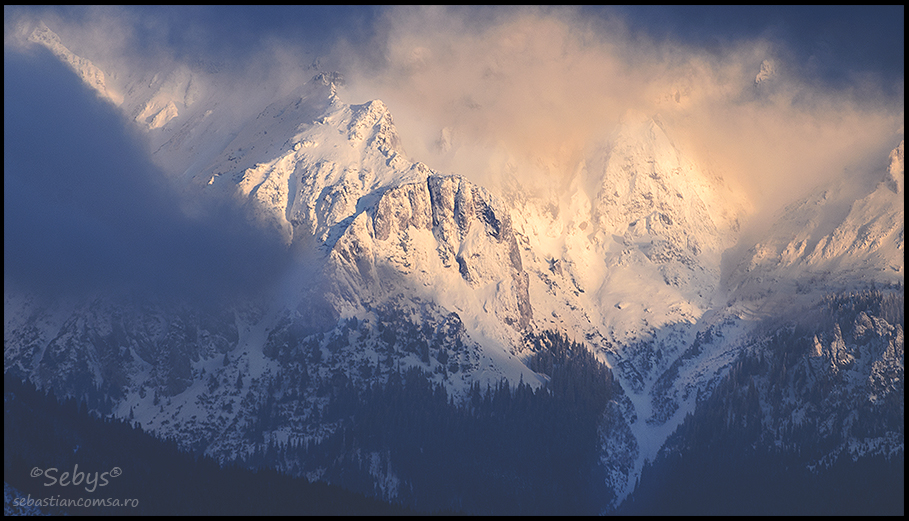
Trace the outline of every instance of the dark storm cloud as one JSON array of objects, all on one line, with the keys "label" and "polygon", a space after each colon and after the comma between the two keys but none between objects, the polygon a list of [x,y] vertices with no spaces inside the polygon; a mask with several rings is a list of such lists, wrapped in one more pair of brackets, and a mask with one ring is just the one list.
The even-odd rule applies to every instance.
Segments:
[{"label": "dark storm cloud", "polygon": [[207,209],[204,219],[191,219],[181,214],[179,195],[164,183],[165,176],[153,167],[141,138],[113,107],[85,86],[69,68],[42,48],[28,53],[4,53],[4,282],[35,291],[58,294],[89,292],[102,289],[129,288],[181,297],[224,296],[268,284],[287,260],[280,239],[251,226],[239,210],[227,207]]},{"label": "dark storm cloud", "polygon": [[285,42],[303,44],[314,54],[325,54],[340,37],[356,41],[363,41],[371,36],[371,20],[377,8],[358,6],[214,6],[144,6],[129,9],[136,19],[137,40],[147,47],[162,44],[175,51],[178,57],[192,58],[197,55],[231,60],[255,54],[268,49],[273,40],[279,39]]},{"label": "dark storm cloud", "polygon": [[[759,38],[772,40],[785,45],[790,54],[787,58],[796,63],[802,75],[823,83],[843,87],[851,85],[858,75],[870,74],[893,89],[893,94],[902,89],[904,74],[904,6],[821,6],[815,5],[793,6],[697,6],[670,5],[666,6],[612,6],[598,11],[623,17],[631,30],[646,33],[659,40],[673,40],[707,49],[716,48],[735,40]],[[592,14],[598,8],[588,8]]]},{"label": "dark storm cloud", "polygon": [[130,64],[116,63],[118,67],[154,66],[161,64],[157,60],[165,59],[189,65],[203,63],[254,74],[282,59],[281,52],[291,52],[299,60],[308,64],[318,58],[327,56],[338,41],[343,40],[356,46],[361,53],[370,51],[368,43],[373,37],[374,21],[383,8],[367,6],[292,6],[174,5],[168,6],[23,6],[5,7],[6,33],[12,33],[19,22],[34,23],[40,20],[48,24],[76,54],[90,48],[93,62],[104,62],[106,58],[128,58]]}]

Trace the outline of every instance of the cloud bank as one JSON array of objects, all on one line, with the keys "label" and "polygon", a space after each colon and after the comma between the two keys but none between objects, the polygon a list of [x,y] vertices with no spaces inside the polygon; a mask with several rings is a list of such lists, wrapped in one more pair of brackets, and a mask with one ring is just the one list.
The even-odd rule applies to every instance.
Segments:
[{"label": "cloud bank", "polygon": [[[382,50],[382,59],[349,65],[358,96],[379,96],[390,106],[411,154],[429,164],[494,183],[496,165],[502,156],[524,159],[525,169],[537,164],[548,177],[571,176],[590,145],[605,139],[628,111],[658,116],[669,124],[673,138],[728,180],[744,188],[757,206],[768,208],[848,171],[868,170],[869,161],[882,164],[902,133],[903,105],[902,90],[884,82],[893,76],[838,72],[804,74],[798,48],[772,37],[794,31],[777,26],[738,40],[725,32],[707,42],[681,36],[658,38],[633,30],[622,16],[594,16],[580,8],[517,8],[491,9],[427,7],[390,10],[380,22],[374,47]],[[763,67],[769,65],[764,82],[754,82]],[[839,80],[822,82],[825,75]],[[865,33],[851,35],[860,40]]]},{"label": "cloud bank", "polygon": [[149,159],[144,137],[50,57],[18,52],[22,26],[44,19],[70,47],[121,78],[136,71],[171,70],[181,65],[218,70],[218,82],[207,85],[208,94],[234,113],[234,125],[322,70],[340,70],[348,80],[342,95],[351,104],[380,98],[390,107],[409,155],[437,170],[459,173],[494,188],[509,179],[554,192],[562,191],[588,155],[629,112],[656,115],[669,125],[671,137],[699,162],[745,192],[759,211],[771,212],[817,184],[846,176],[871,183],[904,133],[903,8],[819,8],[417,7],[371,8],[345,7],[199,7],[5,8],[5,154],[5,277],[72,291],[122,283],[168,288],[177,293],[215,292],[218,287],[247,288],[266,283],[273,264],[285,262],[282,251],[233,208],[210,208],[194,220],[178,210],[181,201]]},{"label": "cloud bank", "polygon": [[42,48],[29,55],[6,54],[4,64],[4,283],[39,293],[81,295],[101,290],[141,291],[167,297],[215,300],[267,287],[287,260],[281,241],[251,225],[239,208],[211,205],[196,218],[188,218],[181,209],[181,197],[152,164],[143,138],[132,124],[79,80],[73,72]]}]

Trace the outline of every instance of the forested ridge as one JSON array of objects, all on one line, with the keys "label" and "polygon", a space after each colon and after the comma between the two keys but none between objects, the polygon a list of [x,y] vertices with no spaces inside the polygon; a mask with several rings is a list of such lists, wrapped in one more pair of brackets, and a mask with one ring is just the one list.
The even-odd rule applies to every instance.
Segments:
[{"label": "forested ridge", "polygon": [[[286,476],[272,470],[251,470],[232,465],[222,467],[212,459],[181,451],[174,441],[159,439],[124,420],[99,417],[89,412],[85,402],[72,399],[59,400],[52,394],[45,394],[29,383],[5,376],[4,381],[4,481],[18,490],[21,499],[55,499],[58,505],[61,500],[98,499],[137,500],[136,506],[105,506],[61,508],[54,506],[43,508],[44,512],[84,515],[405,515],[414,512],[332,485]],[[96,484],[90,493],[85,480],[75,478],[78,472],[86,473]],[[57,469],[53,474],[32,477],[35,469]],[[121,470],[118,477],[110,473],[115,467]],[[70,477],[65,479],[62,472],[70,472]]]},{"label": "forested ridge", "polygon": [[273,466],[297,462],[305,469],[325,469],[324,478],[367,494],[381,494],[370,475],[378,461],[380,474],[391,472],[401,482],[396,500],[421,511],[457,511],[474,514],[594,514],[612,498],[597,468],[597,428],[607,404],[620,389],[606,366],[597,361],[585,346],[549,332],[526,339],[531,352],[527,365],[550,378],[546,384],[535,388],[521,381],[516,383],[503,380],[494,386],[472,385],[465,403],[457,403],[440,384],[434,385],[420,368],[393,373],[387,382],[359,389],[348,381],[339,381],[330,391],[330,405],[323,413],[323,421],[340,421],[344,427],[318,444],[268,445],[243,464]]},{"label": "forested ridge", "polygon": [[[904,383],[903,360],[904,293],[897,291],[870,290],[826,296],[818,306],[788,325],[781,326],[752,348],[742,352],[715,390],[697,404],[696,409],[667,441],[658,458],[644,467],[637,489],[618,511],[625,514],[726,515],[902,515],[904,511]],[[856,441],[870,444],[866,454],[847,450]]]},{"label": "forested ridge", "polygon": [[[28,474],[34,467],[101,471],[118,466],[124,472],[95,495],[139,499],[138,508],[118,508],[118,513],[155,514],[363,514],[405,514],[411,512],[509,514],[595,513],[613,496],[603,485],[596,462],[597,428],[607,403],[619,389],[610,372],[583,346],[554,333],[528,337],[529,366],[549,378],[547,384],[538,387],[503,380],[492,386],[472,385],[465,401],[457,401],[418,368],[392,373],[387,382],[358,389],[347,379],[336,379],[326,392],[329,398],[321,420],[342,425],[334,434],[314,444],[258,442],[255,452],[223,467],[210,458],[181,451],[175,441],[157,439],[129,421],[103,417],[88,407],[88,400],[59,399],[13,377],[5,378],[4,480],[32,498],[48,496],[48,487]],[[371,475],[378,460],[379,472],[391,471],[402,484],[393,505],[366,497],[378,494]],[[297,470],[321,469],[323,480],[344,485],[345,489],[265,470],[282,467]],[[53,487],[53,497],[84,497],[89,494],[79,487]],[[250,433],[269,428],[269,407],[261,408]],[[111,506],[77,513],[113,513]],[[371,453],[383,455],[375,461],[364,456]]]}]

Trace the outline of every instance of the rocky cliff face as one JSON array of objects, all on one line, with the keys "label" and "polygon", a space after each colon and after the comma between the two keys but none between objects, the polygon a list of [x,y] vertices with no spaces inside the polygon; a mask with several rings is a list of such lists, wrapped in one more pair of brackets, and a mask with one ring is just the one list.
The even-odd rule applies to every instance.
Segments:
[{"label": "rocky cliff face", "polygon": [[528,329],[533,316],[528,293],[528,274],[524,271],[516,238],[508,215],[485,190],[458,176],[437,176],[421,165],[414,166],[423,173],[422,181],[398,185],[382,193],[370,217],[356,218],[333,250],[348,267],[356,269],[366,286],[376,281],[377,265],[430,287],[442,272],[450,278],[456,272],[462,280],[465,291],[478,290],[491,291],[493,313],[502,321],[518,330]]}]

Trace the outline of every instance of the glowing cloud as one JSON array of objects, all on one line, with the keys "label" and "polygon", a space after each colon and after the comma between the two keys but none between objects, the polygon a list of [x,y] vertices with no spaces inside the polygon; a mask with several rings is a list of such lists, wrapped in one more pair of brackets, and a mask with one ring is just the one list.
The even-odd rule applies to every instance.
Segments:
[{"label": "glowing cloud", "polygon": [[758,206],[778,206],[817,184],[859,167],[869,171],[867,160],[881,162],[902,135],[903,99],[883,95],[889,90],[869,82],[857,83],[848,89],[832,89],[800,77],[797,69],[786,64],[791,52],[785,45],[760,38],[732,41],[706,49],[674,41],[656,41],[630,31],[618,18],[586,17],[579,10],[530,8],[480,9],[427,7],[392,9],[383,18],[374,44],[383,59],[345,63],[355,97],[380,97],[390,106],[411,155],[439,169],[456,171],[493,185],[497,181],[491,167],[502,154],[544,167],[546,175],[572,176],[587,147],[605,138],[628,111],[657,115],[669,123],[673,138],[703,162],[745,189]]}]

